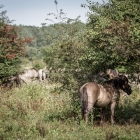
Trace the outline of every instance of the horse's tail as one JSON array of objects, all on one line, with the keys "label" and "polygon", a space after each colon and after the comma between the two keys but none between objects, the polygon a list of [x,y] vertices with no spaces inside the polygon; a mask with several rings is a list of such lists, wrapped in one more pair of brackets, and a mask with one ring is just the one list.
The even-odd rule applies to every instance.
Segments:
[{"label": "horse's tail", "polygon": [[81,91],[81,99],[82,111],[82,115],[84,118],[84,114],[86,113],[86,111],[88,105],[88,101],[87,88],[85,87],[83,87]]}]

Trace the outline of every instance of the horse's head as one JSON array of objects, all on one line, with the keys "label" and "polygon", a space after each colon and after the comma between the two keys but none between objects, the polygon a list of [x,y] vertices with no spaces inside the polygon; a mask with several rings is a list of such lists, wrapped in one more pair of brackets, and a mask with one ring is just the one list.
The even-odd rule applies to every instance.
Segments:
[{"label": "horse's head", "polygon": [[121,89],[129,95],[132,93],[131,86],[129,85],[128,78],[124,75],[119,75],[119,84]]}]

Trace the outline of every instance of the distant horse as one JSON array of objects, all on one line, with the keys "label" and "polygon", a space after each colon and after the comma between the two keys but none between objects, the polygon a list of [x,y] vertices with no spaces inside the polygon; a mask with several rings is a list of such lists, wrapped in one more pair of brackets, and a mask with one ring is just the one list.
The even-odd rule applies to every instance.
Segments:
[{"label": "distant horse", "polygon": [[32,80],[30,79],[37,78],[38,78],[38,74],[39,75],[37,70],[33,68],[33,69],[26,70],[24,73],[19,75],[20,80],[27,84]]},{"label": "distant horse", "polygon": [[2,88],[8,90],[12,89],[14,87],[20,87],[21,83],[18,75],[14,76],[9,76],[6,81],[4,81],[1,85]]},{"label": "distant horse", "polygon": [[128,85],[128,80],[126,76],[122,75],[117,76],[119,77],[115,77],[112,79],[105,81],[102,85],[91,82],[84,84],[80,89],[81,103],[82,111],[82,115],[86,122],[86,123],[88,122],[88,118],[89,114],[93,107],[102,108],[101,120],[100,124],[102,124],[105,120],[105,110],[108,105],[110,105],[111,113],[111,123],[114,124],[114,113],[117,99],[119,98],[119,91],[120,89],[127,93],[129,95],[132,93],[131,88],[129,84]]},{"label": "distant horse", "polygon": [[20,87],[21,85],[20,79],[18,75],[14,76],[10,76],[8,80],[8,87],[11,89],[14,85],[14,83],[16,87]]},{"label": "distant horse", "polygon": [[107,74],[110,78],[111,79],[115,77],[118,77],[119,74],[117,70],[107,69],[106,74],[107,72]]},{"label": "distant horse", "polygon": [[44,69],[40,69],[38,72],[38,76],[40,81],[45,80],[47,75],[46,74]]}]

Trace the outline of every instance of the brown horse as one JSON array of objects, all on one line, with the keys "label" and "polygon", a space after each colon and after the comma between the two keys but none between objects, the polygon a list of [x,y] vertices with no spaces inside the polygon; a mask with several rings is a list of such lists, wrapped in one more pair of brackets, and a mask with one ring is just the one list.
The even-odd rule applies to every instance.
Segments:
[{"label": "brown horse", "polygon": [[128,80],[126,76],[122,75],[117,76],[119,77],[114,77],[114,78],[104,82],[102,85],[91,82],[84,84],[80,89],[81,102],[82,110],[82,115],[86,122],[87,124],[88,120],[88,118],[90,111],[94,108],[92,107],[102,108],[101,120],[100,124],[102,124],[105,120],[105,110],[108,105],[110,105],[111,113],[111,123],[114,124],[114,114],[117,98],[118,100],[119,95],[119,91],[120,89],[127,93],[129,95],[132,93],[131,88],[129,84],[128,85]]}]

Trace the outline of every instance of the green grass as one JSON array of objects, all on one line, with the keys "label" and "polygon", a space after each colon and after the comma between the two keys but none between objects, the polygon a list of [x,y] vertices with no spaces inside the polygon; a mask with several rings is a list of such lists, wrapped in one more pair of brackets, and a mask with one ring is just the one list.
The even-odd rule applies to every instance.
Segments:
[{"label": "green grass", "polygon": [[[14,140],[18,139],[23,140],[80,140],[140,140],[140,134],[139,132],[140,128],[140,110],[139,112],[140,104],[140,94],[138,90],[134,90],[131,96],[125,98],[121,98],[119,102],[119,106],[117,107],[115,121],[116,119],[116,125],[111,125],[110,123],[106,123],[104,126],[100,126],[92,122],[88,125],[85,125],[85,122],[81,120],[81,113],[78,107],[77,110],[73,110],[73,107],[71,105],[71,96],[68,92],[58,93],[57,90],[59,86],[58,84],[47,84],[49,83],[41,84],[35,83],[28,86],[24,85],[20,88],[15,88],[9,91],[5,92],[6,91],[1,91],[0,96],[0,107],[1,105],[0,114],[0,140]],[[79,114],[75,114],[76,111]]]}]

